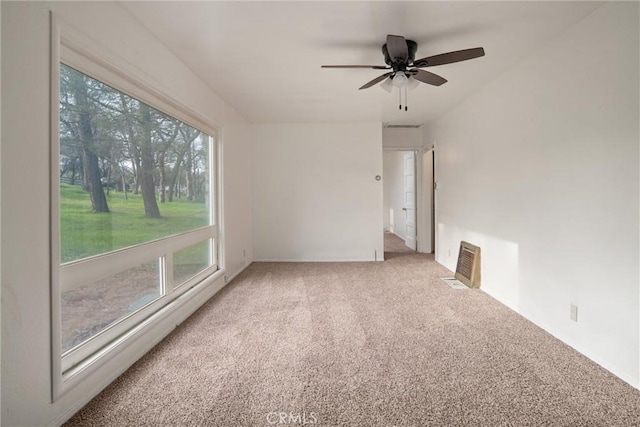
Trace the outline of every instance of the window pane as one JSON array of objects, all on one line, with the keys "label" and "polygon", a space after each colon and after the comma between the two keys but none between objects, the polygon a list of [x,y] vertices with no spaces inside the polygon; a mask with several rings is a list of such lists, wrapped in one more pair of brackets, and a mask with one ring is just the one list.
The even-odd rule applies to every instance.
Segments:
[{"label": "window pane", "polygon": [[190,230],[211,224],[209,200],[209,137],[196,129],[67,66],[61,64],[60,99],[60,227],[61,262],[65,263]]},{"label": "window pane", "polygon": [[62,352],[66,351],[85,341],[119,320],[158,298],[161,294],[159,264],[156,260],[94,282],[80,288],[64,292],[61,296],[62,342]]},{"label": "window pane", "polygon": [[174,287],[176,287],[206,268],[211,265],[211,239],[198,244],[173,253],[173,281]]}]

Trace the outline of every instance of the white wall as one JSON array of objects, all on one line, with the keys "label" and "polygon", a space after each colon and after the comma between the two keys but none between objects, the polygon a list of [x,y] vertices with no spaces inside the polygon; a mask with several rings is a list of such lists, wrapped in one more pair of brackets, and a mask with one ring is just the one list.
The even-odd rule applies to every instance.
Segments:
[{"label": "white wall", "polygon": [[403,239],[405,238],[406,232],[406,212],[402,210],[405,205],[404,200],[405,196],[404,189],[404,156],[414,152],[400,151],[386,151],[383,155],[383,163],[384,173],[383,177],[384,183],[384,197],[386,201],[384,208],[383,217],[385,228]]},{"label": "white wall", "polygon": [[344,124],[270,124],[253,126],[253,162],[254,256],[256,260],[335,261],[359,260],[368,261],[383,257],[382,219],[380,213],[383,201],[383,182],[374,180],[376,175],[382,175],[382,144],[380,123],[350,123]]},{"label": "white wall", "polygon": [[420,149],[423,145],[423,130],[420,128],[388,128],[386,127],[382,129],[383,148],[388,149]]},{"label": "white wall", "polygon": [[[639,3],[608,3],[474,95],[425,130],[425,144],[436,142],[438,261],[453,270],[460,239],[482,246],[482,289],[635,386],[639,385],[639,112]],[[578,323],[569,320],[570,302],[579,306]]]},{"label": "white wall", "polygon": [[[148,79],[148,83],[202,115],[216,121],[222,126],[224,154],[224,257],[228,276],[234,275],[252,259],[252,228],[250,162],[250,129],[246,121],[222,101],[116,3],[73,2],[55,3],[2,2],[2,73],[2,154],[1,165],[2,243],[2,390],[1,424],[8,426],[38,426],[60,422],[104,387],[107,376],[100,375],[70,391],[55,403],[51,403],[49,275],[49,94],[50,8],[67,25],[71,25],[123,61],[123,69],[135,71]],[[112,359],[105,366],[114,372],[127,368],[123,361],[135,354],[130,346],[121,358]],[[157,336],[167,333],[174,324],[163,324]],[[157,339],[147,335],[143,341],[150,345]]]}]

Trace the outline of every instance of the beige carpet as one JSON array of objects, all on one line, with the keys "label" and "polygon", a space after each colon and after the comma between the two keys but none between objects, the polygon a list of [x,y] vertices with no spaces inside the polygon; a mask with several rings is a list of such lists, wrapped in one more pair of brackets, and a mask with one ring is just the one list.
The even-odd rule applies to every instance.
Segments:
[{"label": "beige carpet", "polygon": [[640,426],[640,393],[480,291],[453,290],[438,279],[452,274],[435,263],[432,257],[413,253],[378,263],[255,263],[69,421],[68,426],[244,426],[303,425],[346,426]]},{"label": "beige carpet", "polygon": [[[389,232],[384,232],[384,245],[385,259],[387,259],[394,256],[394,254],[413,253],[415,251],[406,246],[405,241],[396,235]],[[391,254],[391,256],[387,256],[387,254]]]}]

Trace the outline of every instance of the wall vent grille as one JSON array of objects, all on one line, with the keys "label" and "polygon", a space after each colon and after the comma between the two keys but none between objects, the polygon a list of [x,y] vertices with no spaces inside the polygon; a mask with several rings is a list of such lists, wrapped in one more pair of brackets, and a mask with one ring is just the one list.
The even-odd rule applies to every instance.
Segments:
[{"label": "wall vent grille", "polygon": [[480,269],[481,253],[480,248],[467,242],[461,241],[460,246],[455,278],[470,288],[479,288],[481,279]]}]

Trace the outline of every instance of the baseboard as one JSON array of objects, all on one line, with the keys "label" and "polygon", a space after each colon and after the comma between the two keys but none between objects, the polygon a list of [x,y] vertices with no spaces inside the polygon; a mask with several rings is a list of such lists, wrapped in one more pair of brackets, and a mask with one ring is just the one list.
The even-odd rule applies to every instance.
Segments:
[{"label": "baseboard", "polygon": [[[545,323],[540,321],[517,310],[513,310],[521,316],[549,334],[582,355],[588,358],[599,366],[630,385],[636,389],[640,389],[640,384],[639,379],[629,374],[624,370],[608,361],[603,359],[589,349],[576,344],[571,341],[569,337],[566,337],[557,333],[553,330]],[[501,303],[503,302],[489,294],[492,298]]]},{"label": "baseboard", "polygon": [[244,266],[234,273],[234,274],[227,278],[227,280],[226,284],[228,284],[233,281],[233,280],[250,266],[253,261],[249,262],[247,262]]},{"label": "baseboard", "polygon": [[525,314],[518,310],[517,306],[506,300],[496,293],[490,288],[480,288],[480,290],[492,298],[513,311],[549,334],[571,348],[589,359],[612,374],[621,379],[636,389],[640,389],[639,379],[627,373],[618,367],[592,353],[589,349],[576,345],[567,338],[556,333],[543,322]]}]

